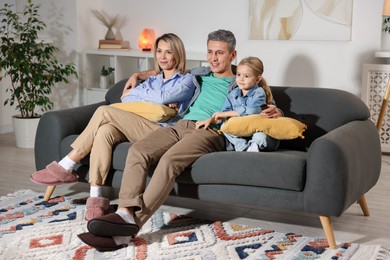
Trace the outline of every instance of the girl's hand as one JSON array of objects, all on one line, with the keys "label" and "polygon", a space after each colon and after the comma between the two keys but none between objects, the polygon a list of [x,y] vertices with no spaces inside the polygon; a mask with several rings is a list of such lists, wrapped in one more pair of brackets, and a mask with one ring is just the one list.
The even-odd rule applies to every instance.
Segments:
[{"label": "girl's hand", "polygon": [[219,121],[224,118],[225,118],[225,116],[223,112],[217,112],[215,113],[214,113],[212,117],[215,121]]}]

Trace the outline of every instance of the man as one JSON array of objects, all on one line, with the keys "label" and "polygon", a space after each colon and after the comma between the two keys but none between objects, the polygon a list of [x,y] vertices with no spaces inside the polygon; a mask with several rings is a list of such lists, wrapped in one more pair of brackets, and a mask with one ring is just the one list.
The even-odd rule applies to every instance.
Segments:
[{"label": "man", "polygon": [[[209,34],[207,44],[207,56],[209,67],[196,68],[191,73],[195,75],[196,83],[199,87],[193,98],[184,118],[177,123],[174,127],[160,128],[141,140],[133,144],[129,150],[119,195],[119,206],[117,212],[93,219],[88,222],[89,233],[79,234],[79,238],[87,244],[96,248],[101,251],[115,250],[128,245],[132,236],[136,235],[142,226],[164,202],[173,188],[176,178],[185,168],[189,166],[198,158],[205,154],[225,150],[225,143],[224,136],[219,134],[216,130],[217,126],[205,129],[197,129],[195,123],[199,120],[205,120],[221,109],[229,91],[236,86],[235,77],[231,63],[236,57],[236,39],[231,31],[219,30]],[[270,117],[280,116],[280,112],[272,105],[261,113],[265,116]],[[157,166],[148,186],[146,188],[146,179],[150,166],[158,162]]]}]

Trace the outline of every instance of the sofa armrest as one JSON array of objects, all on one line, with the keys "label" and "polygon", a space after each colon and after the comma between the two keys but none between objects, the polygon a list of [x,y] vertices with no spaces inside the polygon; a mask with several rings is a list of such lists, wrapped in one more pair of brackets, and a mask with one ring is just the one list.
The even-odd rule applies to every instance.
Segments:
[{"label": "sofa armrest", "polygon": [[85,128],[96,109],[100,106],[108,103],[105,102],[101,102],[93,104],[74,108],[47,112],[42,116],[39,122],[36,135],[34,149],[36,169],[39,170],[44,168],[48,164],[53,161],[59,161],[61,158],[60,150],[61,142],[67,136],[75,134],[80,134]]},{"label": "sofa armrest", "polygon": [[374,186],[378,180],[381,168],[381,149],[379,136],[376,127],[369,119],[365,121],[352,121],[334,130],[315,140],[310,147],[308,152],[307,165],[306,181],[303,200],[304,200],[304,210],[307,212],[332,216],[339,216],[349,207]]}]

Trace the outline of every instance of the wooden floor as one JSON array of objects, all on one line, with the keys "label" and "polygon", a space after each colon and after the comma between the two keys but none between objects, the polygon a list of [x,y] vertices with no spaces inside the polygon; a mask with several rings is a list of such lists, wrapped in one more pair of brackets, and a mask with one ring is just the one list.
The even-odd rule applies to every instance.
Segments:
[{"label": "wooden floor", "polygon": [[[226,221],[272,229],[279,232],[293,232],[312,237],[324,237],[318,216],[301,213],[245,207],[211,203],[179,198],[170,198],[160,210],[181,214],[185,214],[206,219]],[[366,244],[380,244],[390,249],[390,156],[382,155],[382,170],[380,179],[375,187],[365,195],[371,215],[370,217],[364,217],[358,205],[353,205],[340,217],[332,219],[337,242],[346,242]],[[30,189],[42,193],[46,187],[32,183],[28,178],[35,170],[33,149],[16,148],[13,133],[6,134],[0,134],[0,197],[20,189]],[[56,189],[54,195],[63,195],[75,197],[87,197],[89,192],[88,184],[80,183],[78,184],[61,186]],[[113,191],[114,197],[117,191]],[[114,199],[112,203],[117,203]]]}]

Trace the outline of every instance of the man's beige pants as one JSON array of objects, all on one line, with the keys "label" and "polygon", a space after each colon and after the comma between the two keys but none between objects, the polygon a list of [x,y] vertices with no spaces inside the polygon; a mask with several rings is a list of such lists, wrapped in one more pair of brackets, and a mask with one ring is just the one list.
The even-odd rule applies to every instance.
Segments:
[{"label": "man's beige pants", "polygon": [[[225,144],[224,136],[211,129],[195,129],[195,123],[187,120],[179,120],[177,124],[173,127],[162,127],[141,140],[133,144],[129,150],[121,185],[119,196],[119,208],[128,207],[133,207],[135,211],[135,219],[138,225],[142,226],[162,204],[166,199],[174,186],[175,178],[180,174],[198,158],[205,154],[225,150]],[[146,188],[146,180],[150,166],[158,162],[148,186]]]},{"label": "man's beige pants", "polygon": [[116,108],[108,106],[101,106],[96,110],[84,131],[80,134],[76,140],[72,143],[71,147],[77,151],[83,158],[90,153],[89,182],[103,185],[110,169],[112,157],[112,148],[114,144],[124,141],[128,141],[135,142],[141,139],[150,133],[162,127],[158,124],[150,121],[144,118],[129,112]]}]

